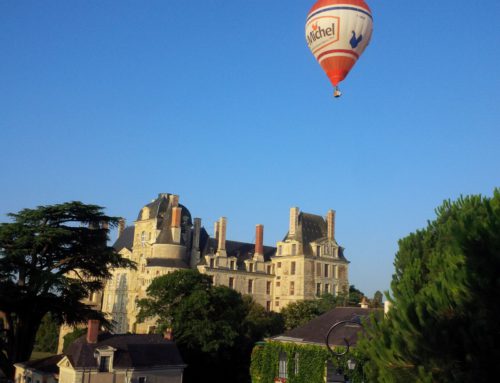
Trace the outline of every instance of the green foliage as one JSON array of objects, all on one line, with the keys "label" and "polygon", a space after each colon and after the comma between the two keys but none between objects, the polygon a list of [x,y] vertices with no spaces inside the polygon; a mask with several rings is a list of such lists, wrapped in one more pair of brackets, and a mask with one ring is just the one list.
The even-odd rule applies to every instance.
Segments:
[{"label": "green foliage", "polygon": [[500,357],[500,304],[500,287],[498,275],[500,268],[500,191],[496,189],[492,198],[473,196],[462,198],[455,202],[448,201],[436,210],[438,217],[424,228],[399,241],[399,247],[395,261],[395,272],[391,286],[393,295],[389,298],[393,305],[386,319],[378,323],[374,321],[368,328],[366,336],[357,346],[371,359],[367,367],[371,381],[388,382],[456,382],[487,381],[497,374],[497,364]]},{"label": "green foliage", "polygon": [[[185,382],[207,381],[232,382],[247,382],[251,350],[255,342],[263,337],[274,335],[283,331],[283,321],[279,314],[268,312],[249,297],[243,297],[237,292],[227,287],[221,286],[213,287],[210,277],[193,270],[180,270],[154,279],[148,289],[148,298],[138,302],[140,310],[138,319],[157,318],[157,329],[163,332],[168,326],[172,328],[177,344],[188,367],[185,374]],[[224,374],[219,373],[223,370]]]},{"label": "green foliage", "polygon": [[65,322],[72,324],[83,322],[90,318],[98,318],[105,322],[104,315],[83,304],[81,300],[92,292],[101,289],[105,280],[110,276],[110,267],[132,267],[134,263],[123,258],[107,245],[109,227],[117,224],[118,218],[106,216],[101,207],[94,205],[86,205],[79,202],[70,202],[62,204],[49,206],[41,206],[35,209],[25,209],[16,214],[8,214],[13,222],[0,224],[0,311],[4,313],[8,326],[4,336],[0,340],[0,367],[8,377],[13,375],[13,363],[27,361],[32,352],[37,332],[43,317],[50,311],[54,321],[58,323]]},{"label": "green foliage", "polygon": [[87,329],[86,327],[84,328],[76,328],[71,332],[67,333],[63,338],[63,352],[66,352],[67,349],[70,344],[74,342],[74,341],[87,333]]},{"label": "green foliage", "polygon": [[40,326],[36,335],[35,345],[33,350],[39,352],[45,352],[55,354],[57,350],[59,331],[59,327],[52,317],[51,313],[47,313],[43,318]]},{"label": "green foliage", "polygon": [[[275,379],[279,376],[279,357],[281,353],[286,353],[287,359],[287,370],[288,374],[287,383],[325,383],[326,367],[327,361],[331,361],[336,368],[341,368],[345,374],[347,373],[351,382],[356,383],[363,381],[363,365],[366,361],[356,349],[351,349],[348,354],[339,358],[333,357],[325,347],[313,345],[303,345],[292,343],[268,342],[256,345],[253,350],[250,370],[252,383],[274,383]],[[347,367],[347,359],[353,359],[357,362],[356,367],[353,371],[349,371]],[[340,346],[337,351],[343,350]],[[298,360],[298,366],[295,365]]]}]

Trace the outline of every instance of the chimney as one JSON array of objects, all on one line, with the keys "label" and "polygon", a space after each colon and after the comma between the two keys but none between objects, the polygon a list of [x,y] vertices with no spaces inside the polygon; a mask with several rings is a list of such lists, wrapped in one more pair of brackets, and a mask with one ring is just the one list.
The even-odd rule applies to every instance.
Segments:
[{"label": "chimney", "polygon": [[297,207],[292,207],[290,210],[290,214],[289,233],[289,237],[295,237],[297,233],[299,211],[299,208]]},{"label": "chimney", "polygon": [[328,240],[332,241],[335,240],[335,211],[330,209],[327,213],[327,234]]},{"label": "chimney", "polygon": [[199,250],[200,239],[201,231],[201,219],[199,218],[194,218],[194,225],[193,242],[192,246],[194,250]]},{"label": "chimney", "polygon": [[88,322],[87,337],[86,336],[87,343],[93,344],[97,343],[100,324],[99,320],[89,320]]},{"label": "chimney", "polygon": [[369,303],[367,298],[363,296],[363,297],[360,303],[361,308],[366,309],[370,308],[369,307]]},{"label": "chimney", "polygon": [[118,223],[118,237],[120,237],[123,233],[125,229],[126,225],[126,223],[125,219],[121,218]]},{"label": "chimney", "polygon": [[169,327],[169,328],[166,329],[164,333],[164,339],[169,341],[173,341],[174,339],[173,333],[173,329]]},{"label": "chimney", "polygon": [[263,241],[264,227],[262,224],[258,224],[257,226],[256,224],[256,229],[255,252],[254,256],[256,257],[260,256],[263,258],[264,251],[263,246]]},{"label": "chimney", "polygon": [[180,243],[181,227],[181,218],[182,208],[180,207],[173,207],[172,210],[172,219],[171,224],[172,238],[175,244],[176,243]]},{"label": "chimney", "polygon": [[218,252],[220,256],[225,256],[226,254],[226,232],[227,220],[224,216],[219,219],[219,223],[218,227],[219,229],[218,244]]},{"label": "chimney", "polygon": [[384,314],[387,315],[391,308],[392,304],[389,300],[386,300],[384,303]]},{"label": "chimney", "polygon": [[179,196],[177,195],[170,195],[169,199],[170,199],[171,206],[173,207],[177,207],[179,204]]},{"label": "chimney", "polygon": [[199,218],[194,218],[193,236],[192,243],[191,253],[190,264],[192,268],[196,269],[197,266],[200,260],[200,247],[201,225],[201,219]]},{"label": "chimney", "polygon": [[216,221],[214,224],[214,237],[218,242],[219,238],[219,221]]}]

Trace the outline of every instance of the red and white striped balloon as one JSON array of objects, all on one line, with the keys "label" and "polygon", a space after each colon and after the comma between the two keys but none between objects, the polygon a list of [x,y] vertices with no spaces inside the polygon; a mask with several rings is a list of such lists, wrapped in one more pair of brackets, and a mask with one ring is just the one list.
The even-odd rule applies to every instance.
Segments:
[{"label": "red and white striped balloon", "polygon": [[370,42],[373,29],[373,19],[370,9],[364,0],[318,0],[311,9],[308,14],[305,27],[306,41],[311,51],[336,89],[335,96],[339,96],[338,85],[347,75]]}]

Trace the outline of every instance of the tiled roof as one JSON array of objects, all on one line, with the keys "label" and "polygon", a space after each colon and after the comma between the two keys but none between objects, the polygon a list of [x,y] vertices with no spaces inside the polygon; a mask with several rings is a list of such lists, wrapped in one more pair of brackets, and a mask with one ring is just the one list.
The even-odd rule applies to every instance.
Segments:
[{"label": "tiled roof", "polygon": [[20,364],[26,367],[32,369],[36,370],[43,373],[50,374],[55,374],[59,372],[57,365],[57,363],[65,356],[61,354],[62,355],[56,355],[41,359],[35,360],[31,360]]},{"label": "tiled roof", "polygon": [[66,355],[75,368],[88,368],[97,367],[97,361],[94,355],[96,349],[107,346],[113,347],[115,350],[113,364],[114,368],[149,368],[163,366],[184,366],[184,363],[174,342],[166,340],[159,334],[144,335],[134,334],[114,335],[107,333],[100,333],[98,342],[94,344],[87,343],[85,335],[79,338],[69,346]]},{"label": "tiled roof", "polygon": [[[326,336],[330,328],[336,323],[347,320],[351,320],[357,318],[367,318],[370,314],[381,315],[383,310],[377,309],[367,309],[356,307],[337,307],[303,325],[288,331],[283,334],[271,339],[281,341],[292,341],[310,343],[314,343],[324,345]],[[353,345],[356,343],[358,333],[362,329],[358,326],[340,326],[339,329],[334,331],[331,335],[329,340],[331,345],[345,345],[344,338],[347,338],[350,344]]]}]

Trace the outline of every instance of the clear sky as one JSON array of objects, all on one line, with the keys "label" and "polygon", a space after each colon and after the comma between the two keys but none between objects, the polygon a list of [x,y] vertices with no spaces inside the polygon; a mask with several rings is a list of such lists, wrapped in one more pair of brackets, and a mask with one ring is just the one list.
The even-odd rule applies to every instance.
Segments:
[{"label": "clear sky", "polygon": [[491,195],[494,187],[500,185],[500,28],[500,1],[368,1],[374,15],[374,34],[370,45],[342,86],[343,97],[333,100],[331,85],[307,48],[304,36],[304,20],[313,1],[228,0],[156,1],[28,1],[0,0],[0,159],[1,163],[0,220],[7,220],[5,214],[26,207],[76,200],[105,206],[108,214],[125,217],[131,224],[141,207],[161,192],[177,193],[194,216],[199,216],[210,234],[217,217],[228,217],[228,239],[254,241],[255,223],[265,224],[265,244],[273,245],[287,232],[289,208],[296,205],[306,212],[324,215],[330,207],[337,211],[337,239],[351,262],[350,281],[371,297],[375,290],[388,290],[398,239],[424,226],[442,200],[472,193]]}]

